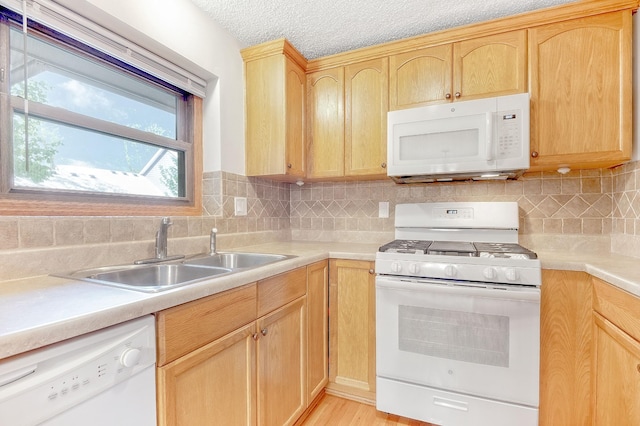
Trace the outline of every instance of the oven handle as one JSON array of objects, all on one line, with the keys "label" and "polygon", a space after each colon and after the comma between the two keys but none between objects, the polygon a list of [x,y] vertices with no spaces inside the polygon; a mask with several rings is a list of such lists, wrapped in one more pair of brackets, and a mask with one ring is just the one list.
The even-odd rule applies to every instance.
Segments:
[{"label": "oven handle", "polygon": [[382,289],[412,291],[439,294],[450,294],[458,296],[473,296],[499,299],[520,300],[540,302],[540,288],[537,287],[511,286],[506,285],[489,288],[462,282],[451,281],[446,283],[427,279],[414,280],[378,275],[375,280],[376,288]]}]

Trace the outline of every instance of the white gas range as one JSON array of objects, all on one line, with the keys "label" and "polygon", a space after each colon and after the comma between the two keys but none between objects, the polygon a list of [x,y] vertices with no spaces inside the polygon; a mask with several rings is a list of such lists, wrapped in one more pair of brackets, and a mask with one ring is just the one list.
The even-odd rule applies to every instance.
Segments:
[{"label": "white gas range", "polygon": [[401,204],[396,206],[396,240],[381,247],[376,256],[377,409],[441,425],[537,425],[539,377],[539,327],[541,268],[536,254],[518,244],[519,213],[517,203],[507,202],[485,203],[435,203]]}]

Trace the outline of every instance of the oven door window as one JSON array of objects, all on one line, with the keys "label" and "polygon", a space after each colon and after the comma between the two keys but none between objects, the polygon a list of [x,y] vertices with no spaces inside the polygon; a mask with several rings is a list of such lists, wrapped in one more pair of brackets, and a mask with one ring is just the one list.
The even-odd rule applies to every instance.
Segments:
[{"label": "oven door window", "polygon": [[509,316],[496,315],[412,306],[400,305],[398,309],[398,350],[447,359],[501,367],[509,367]]},{"label": "oven door window", "polygon": [[445,285],[427,280],[408,280],[392,277],[378,276],[376,280],[376,338],[377,376],[390,379],[475,395],[533,406],[538,406],[540,327],[540,292],[539,288],[506,290],[470,287],[463,285]]}]

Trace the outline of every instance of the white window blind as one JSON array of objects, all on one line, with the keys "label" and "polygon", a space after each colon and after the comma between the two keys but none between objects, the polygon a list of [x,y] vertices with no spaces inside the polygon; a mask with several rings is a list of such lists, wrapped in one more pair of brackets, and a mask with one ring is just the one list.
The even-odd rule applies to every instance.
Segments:
[{"label": "white window blind", "polygon": [[100,51],[188,92],[200,97],[204,97],[206,90],[206,81],[173,63],[168,61],[111,31],[104,28],[63,6],[48,0],[0,0],[0,4],[10,9],[27,16],[27,18],[36,21],[72,38],[82,42]]}]

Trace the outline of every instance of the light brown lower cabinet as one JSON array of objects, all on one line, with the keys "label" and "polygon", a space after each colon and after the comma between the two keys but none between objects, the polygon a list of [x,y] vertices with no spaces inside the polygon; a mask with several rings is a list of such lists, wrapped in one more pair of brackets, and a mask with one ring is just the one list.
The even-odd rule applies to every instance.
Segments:
[{"label": "light brown lower cabinet", "polygon": [[640,298],[583,272],[543,270],[541,313],[540,409],[539,426],[591,425],[600,426],[623,426],[640,425]]},{"label": "light brown lower cabinet", "polygon": [[308,402],[310,403],[321,393],[328,383],[328,309],[329,287],[329,267],[327,261],[321,261],[307,266],[307,388]]},{"label": "light brown lower cabinet", "polygon": [[353,260],[331,259],[329,275],[329,327],[330,331],[329,350],[329,382],[327,392],[337,395],[369,402],[375,402],[376,379],[375,338],[375,283],[374,262]]},{"label": "light brown lower cabinet", "polygon": [[255,397],[256,393],[255,356],[255,342],[253,338],[256,328],[253,322],[165,366],[158,368],[158,421],[160,425],[177,425],[202,426],[214,424],[219,425],[255,425]]},{"label": "light brown lower cabinet", "polygon": [[580,272],[552,270],[543,270],[541,292],[541,331],[540,368],[540,397],[539,426],[591,425],[590,406],[590,386],[592,335],[591,323],[592,307],[592,291],[588,273]]},{"label": "light brown lower cabinet", "polygon": [[640,424],[640,299],[594,277],[594,308],[593,321],[594,339],[592,389],[593,424],[597,426],[634,426]]},{"label": "light brown lower cabinet", "polygon": [[[316,289],[318,283],[323,283],[322,272],[327,270],[326,260],[323,265],[315,264],[262,280],[255,283],[182,305],[157,313],[159,359],[157,371],[158,424],[162,426],[235,425],[282,426],[293,424],[304,412],[311,401],[307,376],[321,377],[325,370],[310,372],[308,365],[318,366],[317,361],[307,361],[327,355],[316,354],[317,345],[309,345],[308,334],[311,335],[307,318],[308,300],[315,305],[326,306],[327,296],[322,296],[322,289]],[[329,339],[321,325],[314,328],[313,335],[316,340]],[[317,313],[321,308],[314,306],[312,322],[318,322]],[[220,337],[218,323],[225,331],[234,330]],[[185,354],[184,345],[188,345],[190,352]],[[311,290],[307,296],[308,276]],[[323,337],[314,335],[318,332],[325,333]],[[312,347],[313,353],[308,354],[308,347]],[[250,313],[247,321],[247,309]]]},{"label": "light brown lower cabinet", "polygon": [[258,338],[256,342],[257,357],[258,425],[283,426],[292,425],[304,411],[307,403],[306,392],[306,331],[306,297],[304,296],[295,301],[258,320]]}]

